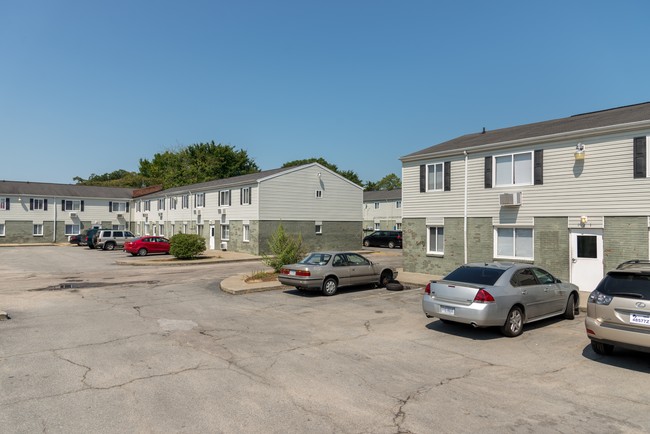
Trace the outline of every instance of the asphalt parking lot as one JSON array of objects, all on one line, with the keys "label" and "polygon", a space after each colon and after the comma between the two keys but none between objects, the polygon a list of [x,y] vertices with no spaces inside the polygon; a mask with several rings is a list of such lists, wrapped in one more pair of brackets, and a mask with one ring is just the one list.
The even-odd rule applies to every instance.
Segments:
[{"label": "asphalt parking lot", "polygon": [[279,433],[446,433],[469,432],[494,433],[633,433],[650,431],[650,356],[618,349],[614,357],[599,356],[592,352],[584,331],[584,313],[573,321],[554,319],[527,326],[522,337],[508,339],[495,330],[448,325],[424,317],[420,304],[420,288],[397,292],[371,288],[343,290],[334,297],[284,290],[233,296],[220,291],[218,282],[234,273],[254,272],[264,267],[255,262],[177,266],[136,267],[114,263],[123,252],[99,252],[77,247],[0,248],[0,309],[8,312],[12,319],[0,323],[0,431],[16,433],[160,432]]}]

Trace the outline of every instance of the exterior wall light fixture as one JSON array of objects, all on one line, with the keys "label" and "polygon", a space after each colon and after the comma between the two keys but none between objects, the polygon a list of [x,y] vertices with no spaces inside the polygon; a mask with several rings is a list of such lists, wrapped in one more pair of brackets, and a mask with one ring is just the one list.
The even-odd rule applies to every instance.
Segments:
[{"label": "exterior wall light fixture", "polygon": [[575,158],[575,160],[584,160],[585,156],[585,146],[583,143],[579,143],[576,145],[576,149],[574,154]]}]

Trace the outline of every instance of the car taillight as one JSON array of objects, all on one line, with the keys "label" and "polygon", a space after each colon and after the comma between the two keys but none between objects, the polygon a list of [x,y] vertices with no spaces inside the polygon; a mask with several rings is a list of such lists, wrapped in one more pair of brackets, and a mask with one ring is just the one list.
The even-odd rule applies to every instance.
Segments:
[{"label": "car taillight", "polygon": [[477,293],[473,301],[479,303],[490,303],[495,302],[495,300],[491,294],[482,288],[477,292]]},{"label": "car taillight", "polygon": [[431,294],[431,284],[430,282],[428,283],[427,284],[425,288],[425,293],[429,295]]},{"label": "car taillight", "polygon": [[299,276],[307,277],[310,276],[310,271],[300,270],[296,270],[296,275]]},{"label": "car taillight", "polygon": [[281,268],[280,273],[281,274],[289,274],[289,270],[284,268]]}]

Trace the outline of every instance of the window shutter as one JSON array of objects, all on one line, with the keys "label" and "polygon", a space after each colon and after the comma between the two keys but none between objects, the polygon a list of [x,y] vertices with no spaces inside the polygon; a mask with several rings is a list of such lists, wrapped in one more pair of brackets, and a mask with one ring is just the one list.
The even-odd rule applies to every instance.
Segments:
[{"label": "window shutter", "polygon": [[420,191],[421,193],[426,192],[426,165],[420,165]]},{"label": "window shutter", "polygon": [[221,206],[221,191],[219,191],[218,196],[218,206]]},{"label": "window shutter", "polygon": [[6,210],[10,210],[10,198],[6,198]]},{"label": "window shutter", "polygon": [[232,190],[229,190],[228,193],[229,193],[228,196],[228,206],[232,205],[231,204],[231,202]]},{"label": "window shutter", "polygon": [[635,137],[633,144],[634,144],[633,155],[634,159],[633,164],[634,174],[634,178],[644,178],[647,176],[646,165],[646,155],[647,151],[646,142],[646,137]]},{"label": "window shutter", "polygon": [[61,210],[64,211],[65,211],[65,200],[61,200]]},{"label": "window shutter", "polygon": [[484,182],[484,188],[492,188],[492,177],[493,165],[492,156],[487,156],[489,157],[485,157],[485,161]]},{"label": "window shutter", "polygon": [[109,212],[112,212],[112,201],[109,201],[109,205],[108,203],[109,208]]},{"label": "window shutter", "polygon": [[33,198],[30,198],[30,210],[33,210]]},{"label": "window shutter", "polygon": [[240,205],[243,205],[243,196],[244,188],[240,188]]},{"label": "window shutter", "polygon": [[80,202],[80,211],[83,212],[84,210],[84,202],[82,199]]},{"label": "window shutter", "polygon": [[534,150],[534,185],[543,185],[543,150]]},{"label": "window shutter", "polygon": [[444,191],[450,191],[451,189],[450,180],[451,180],[450,176],[451,168],[451,163],[451,161],[444,162]]},{"label": "window shutter", "polygon": [[48,209],[48,200],[46,199],[44,199],[44,211],[47,211]]},{"label": "window shutter", "polygon": [[129,212],[129,202],[126,202],[126,206],[125,208],[126,212]]}]

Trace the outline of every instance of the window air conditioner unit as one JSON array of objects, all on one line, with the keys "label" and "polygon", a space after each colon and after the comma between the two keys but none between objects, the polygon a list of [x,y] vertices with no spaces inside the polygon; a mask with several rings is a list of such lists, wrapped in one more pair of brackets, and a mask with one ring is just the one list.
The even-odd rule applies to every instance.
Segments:
[{"label": "window air conditioner unit", "polygon": [[161,212],[158,213],[160,219],[164,218],[163,217],[163,213]]},{"label": "window air conditioner unit", "polygon": [[218,209],[218,214],[221,214],[225,212],[226,211],[221,208]]},{"label": "window air conditioner unit", "polygon": [[522,192],[516,192],[512,193],[504,193],[500,194],[499,199],[501,206],[520,206],[522,203]]},{"label": "window air conditioner unit", "polygon": [[76,212],[70,212],[70,214],[69,214],[71,218],[75,218],[79,216],[78,215]]},{"label": "window air conditioner unit", "polygon": [[117,218],[123,218],[124,217],[123,214],[117,214]]},{"label": "window air conditioner unit", "polygon": [[220,245],[221,250],[227,250],[227,244],[229,243],[225,242],[221,242]]}]

